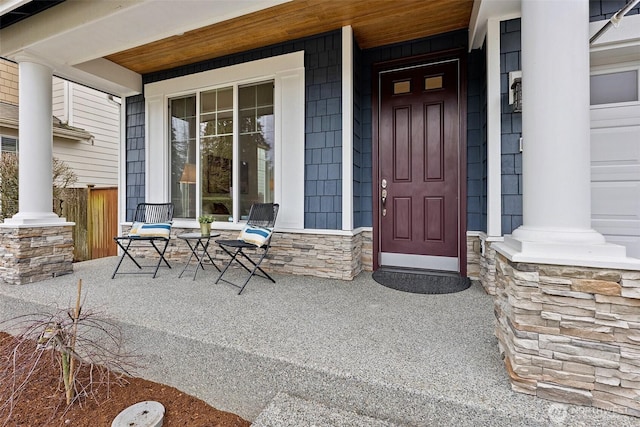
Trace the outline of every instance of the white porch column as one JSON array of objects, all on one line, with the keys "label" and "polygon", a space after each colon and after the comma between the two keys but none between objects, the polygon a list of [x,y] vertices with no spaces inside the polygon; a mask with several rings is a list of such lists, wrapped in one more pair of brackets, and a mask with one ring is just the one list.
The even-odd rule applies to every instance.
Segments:
[{"label": "white porch column", "polygon": [[52,69],[45,65],[27,59],[19,62],[19,212],[10,219],[5,220],[6,224],[16,225],[21,224],[29,225],[48,224],[65,222],[65,218],[59,218],[52,210],[52,147],[53,143],[52,122]]},{"label": "white porch column", "polygon": [[596,265],[606,259],[610,263],[627,257],[624,247],[606,244],[603,236],[591,228],[589,73],[589,22],[587,1],[548,0],[522,0],[523,169],[523,224],[495,248],[514,261],[587,265]]}]

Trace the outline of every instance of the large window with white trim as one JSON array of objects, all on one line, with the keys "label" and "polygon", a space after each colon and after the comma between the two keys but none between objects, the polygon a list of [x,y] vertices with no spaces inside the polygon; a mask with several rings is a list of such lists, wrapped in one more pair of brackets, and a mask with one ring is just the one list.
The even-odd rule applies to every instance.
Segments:
[{"label": "large window with white trim", "polygon": [[195,218],[201,215],[213,215],[216,221],[237,222],[247,218],[252,203],[274,202],[274,110],[274,81],[219,87],[170,98],[168,103],[169,111],[170,186],[171,200],[175,205],[175,218]]}]

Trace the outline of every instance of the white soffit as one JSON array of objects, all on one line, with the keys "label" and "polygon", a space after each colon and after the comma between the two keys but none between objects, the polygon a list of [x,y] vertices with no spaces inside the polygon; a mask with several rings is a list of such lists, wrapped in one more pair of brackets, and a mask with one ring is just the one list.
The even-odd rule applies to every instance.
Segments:
[{"label": "white soffit", "polygon": [[521,0],[474,0],[472,12],[470,19],[469,30],[469,50],[482,48],[487,31],[487,23],[490,18],[499,18],[502,20],[517,18],[521,16]]},{"label": "white soffit", "polygon": [[[93,81],[87,64],[104,56],[172,36],[178,36],[185,32],[227,20],[286,2],[291,0],[117,0],[68,0],[0,31],[0,57],[13,59],[23,52],[41,58],[54,67],[56,74],[62,76],[74,76],[77,81],[103,90],[103,76]],[[65,69],[74,67],[79,64],[85,64],[82,71]],[[135,76],[128,76],[124,80],[135,80]],[[124,68],[119,74],[125,74]]]}]

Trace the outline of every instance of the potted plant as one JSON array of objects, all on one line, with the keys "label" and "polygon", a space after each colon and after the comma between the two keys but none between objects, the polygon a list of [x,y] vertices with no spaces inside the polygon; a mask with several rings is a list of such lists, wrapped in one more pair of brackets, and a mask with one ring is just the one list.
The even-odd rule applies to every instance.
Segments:
[{"label": "potted plant", "polygon": [[214,217],[211,215],[203,215],[198,217],[198,220],[200,224],[201,231],[201,235],[205,237],[211,236],[210,235],[211,224],[214,220]]}]

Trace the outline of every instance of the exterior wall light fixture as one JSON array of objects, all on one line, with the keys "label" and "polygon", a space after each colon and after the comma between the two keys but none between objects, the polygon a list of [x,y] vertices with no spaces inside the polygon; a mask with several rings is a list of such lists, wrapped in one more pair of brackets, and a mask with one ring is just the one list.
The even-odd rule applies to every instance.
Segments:
[{"label": "exterior wall light fixture", "polygon": [[509,73],[509,103],[512,107],[512,112],[522,112],[522,71],[514,71]]}]

